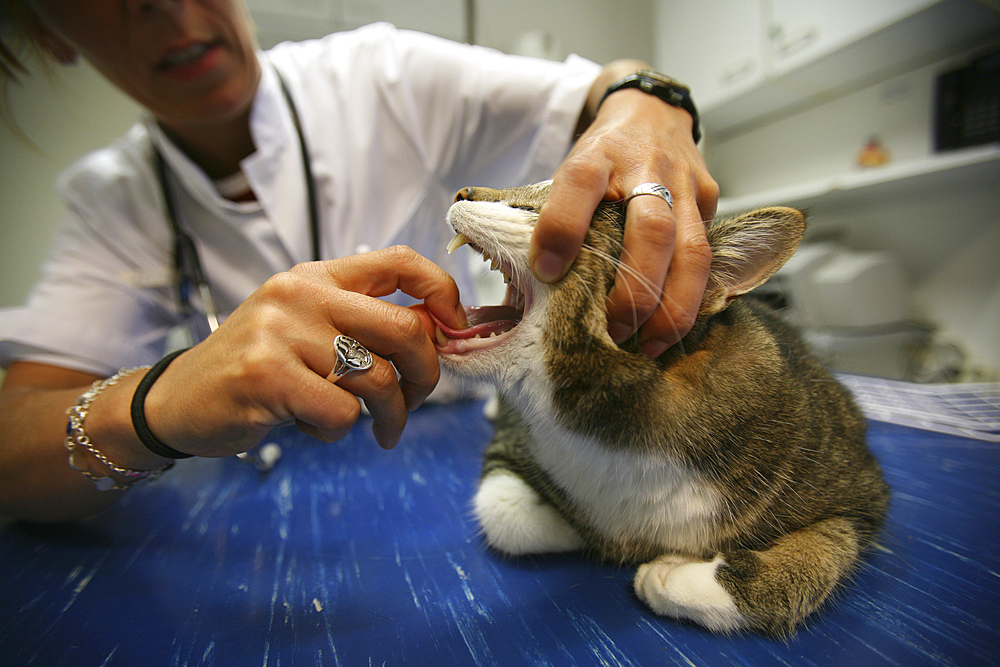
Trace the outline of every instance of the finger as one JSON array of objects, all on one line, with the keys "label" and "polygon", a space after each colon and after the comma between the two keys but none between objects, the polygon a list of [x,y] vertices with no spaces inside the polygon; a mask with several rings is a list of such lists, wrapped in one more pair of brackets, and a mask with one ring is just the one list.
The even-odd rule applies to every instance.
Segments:
[{"label": "finger", "polygon": [[[363,400],[373,420],[373,429],[377,441],[383,448],[390,449],[398,443],[406,422],[407,404],[395,368],[389,360],[373,354],[372,366],[367,369],[350,371],[339,376],[335,374],[338,359],[333,341],[339,332],[332,328],[328,333],[328,345],[318,344],[302,345],[303,359],[309,358],[309,378],[302,383],[303,391],[295,392],[295,397],[289,407],[300,429],[325,441],[333,441],[345,436],[360,416],[359,399]],[[320,363],[314,359],[323,355],[326,359]],[[313,399],[301,398],[297,394],[306,394]]]},{"label": "finger", "polygon": [[353,371],[339,377],[331,376],[329,380],[363,400],[373,420],[373,432],[379,445],[385,449],[391,449],[398,444],[407,420],[407,410],[402,391],[393,366],[384,359],[375,359],[372,367],[366,370]]},{"label": "finger", "polygon": [[609,334],[619,343],[628,338],[660,309],[662,291],[675,250],[675,217],[669,205],[657,196],[639,196],[629,201],[627,207],[622,259],[615,283],[608,295]]},{"label": "finger", "polygon": [[[368,263],[354,261],[349,269],[325,266],[323,262],[297,266],[293,270],[300,278],[292,280],[270,281],[272,292],[279,292],[278,301],[295,301],[299,323],[306,323],[301,330],[284,332],[285,340],[296,357],[315,373],[324,378],[332,371],[336,360],[333,350],[333,339],[342,332],[358,341],[373,353],[389,360],[399,371],[405,399],[409,410],[418,407],[434,388],[440,376],[439,360],[432,342],[433,326],[426,312],[426,304],[421,308],[406,308],[328,283],[335,282],[362,284],[365,279],[356,277]],[[372,288],[376,294],[383,290]],[[376,286],[373,281],[366,286]]]},{"label": "finger", "polygon": [[[295,419],[295,427],[307,435],[325,442],[336,442],[341,439],[347,437],[357,420],[356,416],[353,422],[348,423],[346,422],[332,429],[322,429],[307,423],[299,419]],[[362,415],[359,403],[358,412],[358,416]],[[353,402],[358,403],[357,398]]]},{"label": "finger", "polygon": [[428,308],[444,323],[459,328],[466,328],[465,312],[460,302],[458,288],[453,278],[434,263],[404,245],[325,262],[314,262],[297,266],[292,271],[307,272],[332,281],[338,288],[374,297],[384,296],[400,291],[425,302]]},{"label": "finger", "polygon": [[[440,367],[438,357],[432,341],[433,329],[428,330],[417,311],[351,292],[339,292],[337,303],[332,305],[328,316],[337,328],[358,341],[372,352],[390,361],[399,375],[399,383],[407,409],[415,409],[424,401],[436,385],[440,377]],[[345,312],[357,313],[351,320],[344,320],[339,315]]]},{"label": "finger", "polygon": [[706,170],[703,169],[697,172],[696,179],[697,205],[700,218],[704,223],[712,220],[717,216],[718,203],[720,192],[719,186]]},{"label": "finger", "polygon": [[543,282],[552,283],[562,278],[577,255],[590,224],[593,214],[606,192],[609,175],[608,166],[588,160],[571,158],[564,163],[554,177],[547,200],[541,210],[532,237],[529,252],[529,262],[536,277]]},{"label": "finger", "polygon": [[[712,220],[716,217],[717,213],[719,193],[718,186],[711,180],[710,185],[700,189],[698,200],[698,207],[700,218],[704,223]],[[713,190],[710,186],[714,186]]]},{"label": "finger", "polygon": [[676,248],[664,283],[662,307],[656,310],[640,331],[639,339],[641,347],[646,354],[654,358],[679,341],[690,331],[697,317],[711,266],[711,252],[705,232],[705,226],[696,210],[688,210],[677,224]]},{"label": "finger", "polygon": [[425,304],[421,303],[408,306],[408,307],[420,320],[428,337],[433,340],[435,336],[436,323],[430,314],[428,309]]},{"label": "finger", "polygon": [[294,418],[296,426],[302,431],[325,442],[333,442],[345,437],[361,415],[360,403],[355,395],[311,371],[306,370],[304,377],[300,378],[299,391],[290,393],[286,409]]}]

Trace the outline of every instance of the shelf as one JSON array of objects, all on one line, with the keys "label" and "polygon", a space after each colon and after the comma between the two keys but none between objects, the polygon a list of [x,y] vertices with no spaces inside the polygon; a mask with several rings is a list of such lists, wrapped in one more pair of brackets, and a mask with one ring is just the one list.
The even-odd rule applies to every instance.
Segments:
[{"label": "shelf", "polygon": [[973,0],[943,0],[929,6],[906,19],[796,69],[767,79],[758,87],[701,110],[705,131],[718,141],[829,101],[887,77],[964,52],[971,46],[993,40],[1000,34],[1000,11],[993,6]]},{"label": "shelf", "polygon": [[982,181],[1000,183],[1000,143],[934,155],[924,159],[863,170],[854,171],[743,196],[720,198],[719,214],[730,214],[765,205],[788,205],[800,207],[813,207],[820,203],[826,206],[846,206],[862,203],[876,196],[883,198],[927,195],[935,189]]}]

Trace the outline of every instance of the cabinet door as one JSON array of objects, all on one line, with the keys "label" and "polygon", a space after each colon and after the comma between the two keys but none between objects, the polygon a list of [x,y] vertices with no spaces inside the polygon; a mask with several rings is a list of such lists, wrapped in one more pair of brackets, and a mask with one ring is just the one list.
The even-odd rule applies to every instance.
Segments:
[{"label": "cabinet door", "polygon": [[699,108],[706,109],[748,90],[763,81],[761,7],[758,0],[659,0],[656,7],[655,46],[656,68],[689,85]]},{"label": "cabinet door", "polygon": [[765,56],[769,61],[763,66],[771,73],[780,75],[884,28],[936,2],[932,0],[762,0],[763,6],[767,46]]}]

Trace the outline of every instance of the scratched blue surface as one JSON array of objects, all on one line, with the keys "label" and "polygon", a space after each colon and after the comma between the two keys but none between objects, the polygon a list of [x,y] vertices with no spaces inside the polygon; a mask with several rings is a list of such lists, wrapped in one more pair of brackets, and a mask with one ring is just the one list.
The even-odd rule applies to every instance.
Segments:
[{"label": "scratched blue surface", "polygon": [[505,560],[485,550],[467,509],[490,428],[477,403],[423,409],[412,416],[402,443],[392,453],[379,450],[363,422],[344,441],[327,446],[286,431],[275,434],[286,450],[278,466],[266,477],[234,459],[184,461],[160,482],[133,490],[121,504],[89,520],[66,526],[7,525],[0,533],[0,664],[23,666],[345,665],[503,665],[1000,665],[1000,541],[997,528],[1000,445],[872,422],[869,439],[896,493],[881,544],[844,593],[787,644],[753,635],[726,638],[650,614],[630,592],[631,571],[598,565],[574,556]]}]

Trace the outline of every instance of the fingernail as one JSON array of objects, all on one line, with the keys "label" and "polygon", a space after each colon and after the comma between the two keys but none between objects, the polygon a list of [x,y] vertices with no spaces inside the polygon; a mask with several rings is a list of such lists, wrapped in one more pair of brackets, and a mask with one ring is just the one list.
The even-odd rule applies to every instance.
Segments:
[{"label": "fingernail", "polygon": [[640,346],[643,352],[648,356],[653,359],[658,357],[670,347],[666,342],[651,340],[643,343]]},{"label": "fingernail", "polygon": [[564,265],[562,259],[557,255],[550,251],[542,251],[536,257],[533,264],[533,271],[538,279],[544,282],[549,283],[555,282],[562,276],[564,269]]},{"label": "fingernail", "polygon": [[623,342],[631,335],[632,331],[630,327],[620,322],[611,322],[608,326],[608,332],[612,339],[617,345]]}]

